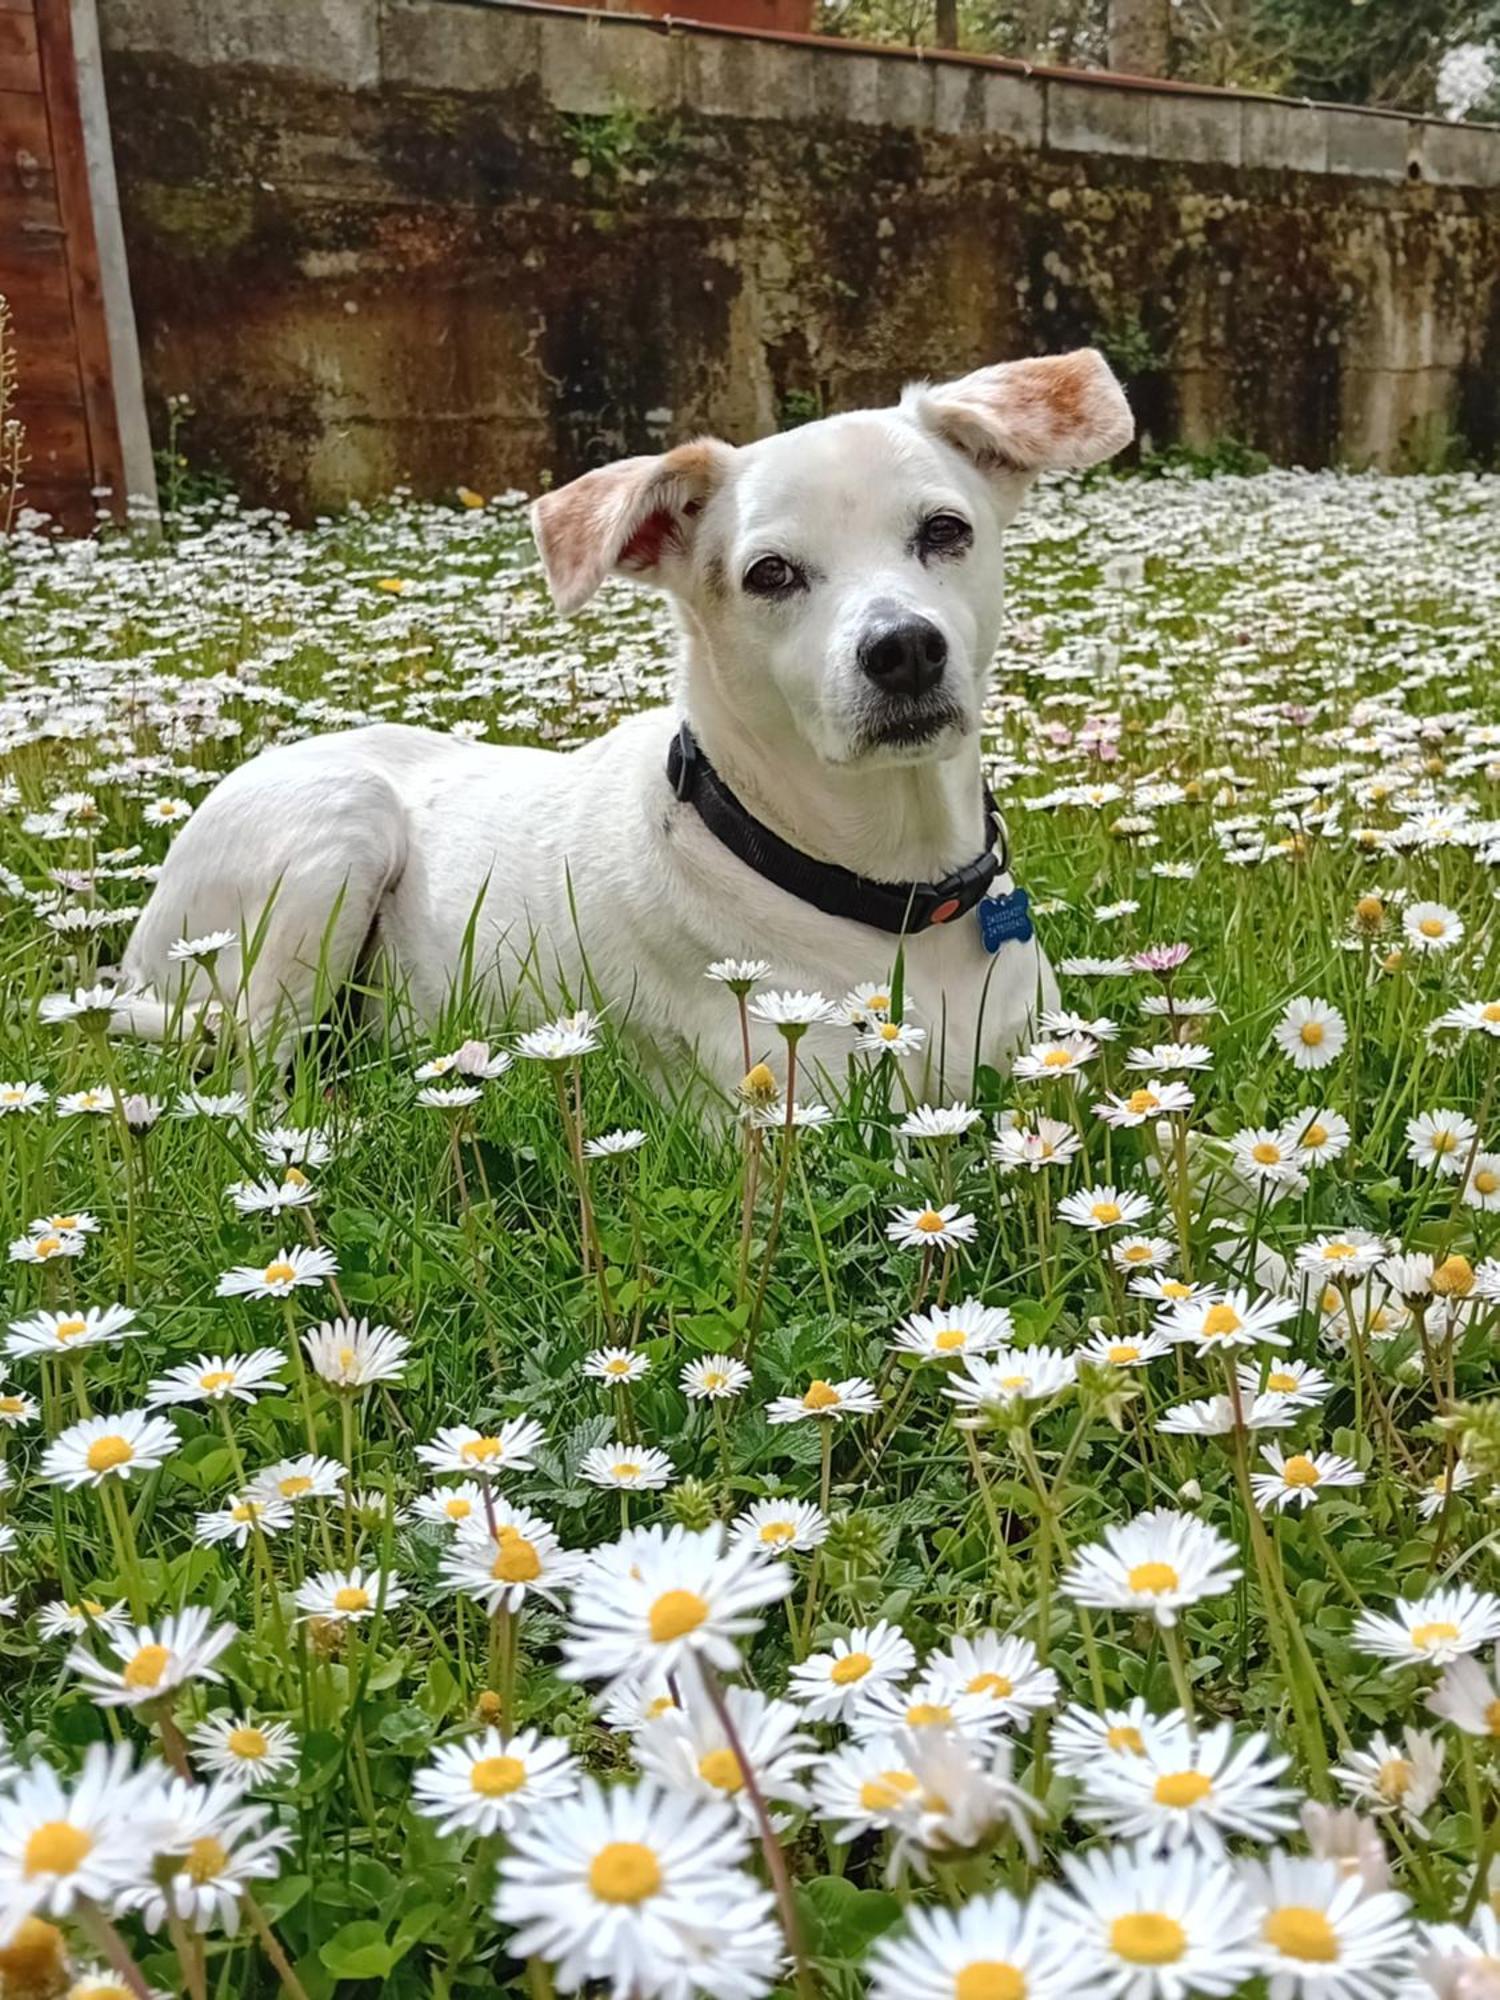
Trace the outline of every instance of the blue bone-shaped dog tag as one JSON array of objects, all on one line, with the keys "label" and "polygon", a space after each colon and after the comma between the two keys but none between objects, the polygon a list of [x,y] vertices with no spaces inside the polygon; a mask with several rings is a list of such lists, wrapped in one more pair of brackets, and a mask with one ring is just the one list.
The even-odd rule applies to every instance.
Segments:
[{"label": "blue bone-shaped dog tag", "polygon": [[1008,894],[984,897],[977,906],[983,942],[987,951],[994,954],[1006,941],[1027,942],[1034,938],[1034,927],[1031,919],[1028,892],[1018,887]]}]

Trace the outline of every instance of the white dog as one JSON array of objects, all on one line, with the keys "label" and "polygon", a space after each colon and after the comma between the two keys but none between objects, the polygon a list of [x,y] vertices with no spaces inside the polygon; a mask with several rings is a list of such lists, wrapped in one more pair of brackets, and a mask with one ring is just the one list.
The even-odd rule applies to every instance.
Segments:
[{"label": "white dog", "polygon": [[[886,984],[901,950],[907,1018],[926,1028],[925,1089],[965,1091],[977,1061],[1003,1062],[1053,991],[982,780],[979,724],[1002,608],[1002,534],[1039,470],[1095,464],[1131,438],[1129,406],[1103,358],[1087,351],[984,368],[948,385],[909,388],[896,408],[840,415],[738,449],[708,439],[592,472],[535,503],[532,523],[556,603],[573,613],[614,573],[666,589],[682,632],[678,709],[641,713],[575,753],[473,746],[417,727],[377,726],[273,748],[228,775],[177,839],[124,957],[124,979],[160,998],[126,1007],[124,1025],[157,1032],[173,1006],[208,998],[204,970],[168,956],[174,941],[221,929],[249,936],[270,907],[259,954],[243,978],[235,946],[217,968],[253,1037],[299,1028],[376,951],[428,1021],[470,971],[530,1016],[597,999],[663,1070],[695,1062],[727,1088],[745,1068],[735,1006],[703,975],[712,960],[766,958],[781,983],[830,993]],[[848,1031],[821,1051],[840,1070]]]}]

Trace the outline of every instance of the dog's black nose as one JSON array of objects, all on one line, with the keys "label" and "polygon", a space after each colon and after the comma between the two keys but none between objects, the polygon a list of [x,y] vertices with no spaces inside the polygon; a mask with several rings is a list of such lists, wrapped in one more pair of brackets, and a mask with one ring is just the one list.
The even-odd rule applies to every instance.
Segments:
[{"label": "dog's black nose", "polygon": [[946,637],[934,624],[918,615],[902,615],[872,627],[860,641],[857,658],[862,672],[882,691],[916,697],[930,691],[942,679],[948,652]]}]

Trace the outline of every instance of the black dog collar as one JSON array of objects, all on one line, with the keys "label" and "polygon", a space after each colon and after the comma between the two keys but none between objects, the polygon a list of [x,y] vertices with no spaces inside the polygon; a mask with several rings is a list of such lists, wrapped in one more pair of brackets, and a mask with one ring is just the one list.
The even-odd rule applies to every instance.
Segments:
[{"label": "black dog collar", "polygon": [[688,721],[683,721],[668,750],[666,774],[678,799],[691,804],[714,837],[764,879],[824,912],[895,934],[912,933],[943,924],[975,908],[1007,864],[1007,847],[993,795],[984,790],[986,850],[971,862],[938,881],[895,884],[874,881],[842,867],[820,861],[791,846],[751,814],[732,793],[702,751]]}]

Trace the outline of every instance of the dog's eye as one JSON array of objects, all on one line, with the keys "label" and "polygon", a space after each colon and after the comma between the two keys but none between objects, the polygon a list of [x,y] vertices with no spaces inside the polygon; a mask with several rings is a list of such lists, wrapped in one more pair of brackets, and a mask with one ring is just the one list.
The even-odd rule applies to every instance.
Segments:
[{"label": "dog's eye", "polygon": [[948,554],[960,552],[968,547],[972,541],[973,532],[969,523],[956,514],[940,512],[925,519],[919,531],[919,549],[922,554]]},{"label": "dog's eye", "polygon": [[744,576],[743,585],[746,591],[756,596],[773,597],[784,595],[796,587],[800,580],[798,571],[790,562],[780,556],[768,555],[759,559],[749,567]]}]

